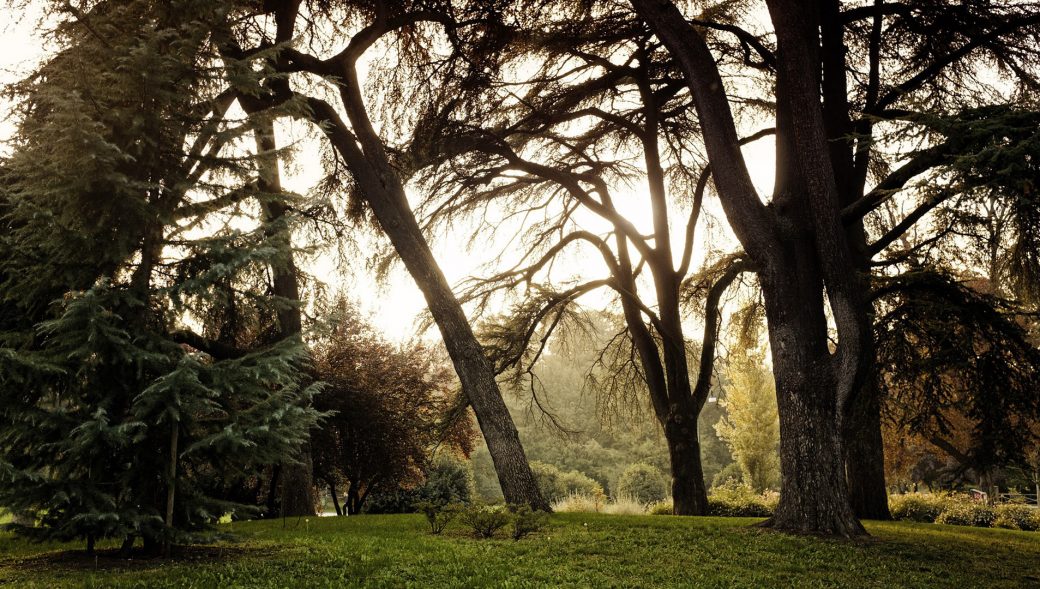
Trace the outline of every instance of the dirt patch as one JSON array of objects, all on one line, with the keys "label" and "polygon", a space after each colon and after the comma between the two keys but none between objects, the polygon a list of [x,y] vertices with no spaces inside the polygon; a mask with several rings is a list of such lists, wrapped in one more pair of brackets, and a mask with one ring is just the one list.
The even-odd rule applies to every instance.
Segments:
[{"label": "dirt patch", "polygon": [[43,568],[52,571],[91,571],[142,570],[178,564],[198,564],[234,560],[250,556],[265,554],[271,551],[253,547],[217,545],[219,546],[175,546],[169,558],[148,555],[139,550],[135,550],[129,559],[121,555],[118,549],[97,550],[95,555],[88,555],[84,550],[70,550],[54,552],[14,559],[0,563],[10,570],[25,572],[38,571]]}]

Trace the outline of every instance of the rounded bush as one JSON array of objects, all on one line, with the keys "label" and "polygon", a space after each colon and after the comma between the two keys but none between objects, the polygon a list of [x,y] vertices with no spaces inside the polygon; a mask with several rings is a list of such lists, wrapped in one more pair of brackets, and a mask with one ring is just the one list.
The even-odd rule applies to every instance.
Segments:
[{"label": "rounded bush", "polygon": [[901,495],[892,495],[889,499],[889,506],[891,514],[894,519],[930,523],[935,522],[950,500],[949,496],[930,494],[912,493]]},{"label": "rounded bush", "polygon": [[760,495],[754,492],[751,486],[729,478],[726,483],[712,488],[708,498],[708,514],[714,516],[737,517],[767,517],[773,515],[778,501],[778,494],[774,493]]},{"label": "rounded bush", "polygon": [[536,461],[531,461],[530,466],[542,496],[551,503],[562,501],[573,495],[592,496],[598,496],[603,495],[603,488],[599,483],[581,472],[576,470],[562,471],[554,465]]},{"label": "rounded bush", "polygon": [[1035,531],[1040,529],[1040,510],[1019,504],[1003,504],[995,507],[996,517],[993,523],[994,527],[1017,530],[1030,531]]},{"label": "rounded bush", "polygon": [[953,525],[958,525],[980,527],[992,527],[997,517],[996,511],[990,506],[967,499],[955,499],[948,502],[943,510],[936,519],[934,523]]},{"label": "rounded bush", "polygon": [[625,496],[633,499],[644,505],[663,500],[668,496],[668,483],[663,473],[654,466],[643,463],[637,463],[629,466],[622,474],[618,482],[616,495],[620,497]]}]

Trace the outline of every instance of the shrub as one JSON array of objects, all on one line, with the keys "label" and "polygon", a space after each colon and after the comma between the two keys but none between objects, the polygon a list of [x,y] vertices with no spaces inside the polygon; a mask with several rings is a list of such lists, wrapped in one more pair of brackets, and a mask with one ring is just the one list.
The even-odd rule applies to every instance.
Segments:
[{"label": "shrub", "polygon": [[583,473],[575,470],[567,471],[562,471],[554,465],[541,462],[533,461],[530,465],[540,491],[545,499],[551,503],[562,500],[573,494],[594,495],[603,493],[603,489],[600,484]]},{"label": "shrub", "polygon": [[511,519],[509,512],[499,505],[471,504],[462,511],[462,519],[472,530],[475,537],[483,539],[493,538],[498,531],[510,523]]},{"label": "shrub", "polygon": [[714,516],[737,517],[767,517],[772,515],[775,511],[778,495],[774,493],[760,494],[755,493],[749,485],[730,479],[725,483],[712,488],[708,498],[708,514]]},{"label": "shrub", "polygon": [[653,503],[648,507],[648,513],[652,515],[672,515],[674,511],[673,508],[673,503],[671,499],[667,499]]},{"label": "shrub", "polygon": [[426,501],[445,504],[458,503],[470,503],[474,494],[472,466],[467,462],[452,455],[442,454],[435,459],[429,470],[424,485],[411,489],[397,489],[383,492],[375,491],[364,507],[365,512],[374,514],[391,513],[414,513],[418,504]]},{"label": "shrub", "polygon": [[983,503],[964,498],[950,498],[939,516],[935,519],[935,523],[944,524],[983,527],[991,527],[995,522],[997,514],[993,508]]},{"label": "shrub", "polygon": [[622,474],[618,482],[616,496],[632,498],[643,506],[665,499],[668,495],[668,483],[661,471],[651,465],[643,463],[637,463],[629,466]]},{"label": "shrub", "polygon": [[431,533],[437,535],[441,534],[449,523],[457,517],[461,510],[461,504],[455,503],[447,503],[431,501],[421,501],[416,504],[415,508],[426,517],[431,529]]},{"label": "shrub", "polygon": [[936,521],[951,498],[947,495],[913,493],[901,495],[892,495],[889,499],[889,505],[891,514],[894,519],[931,523]]},{"label": "shrub", "polygon": [[604,507],[604,512],[613,515],[642,515],[646,513],[646,508],[649,502],[644,502],[635,497],[624,494],[620,494]]},{"label": "shrub", "polygon": [[549,514],[542,511],[532,510],[528,505],[512,505],[509,507],[512,517],[512,531],[511,535],[514,541],[518,541],[526,536],[543,528],[548,522]]},{"label": "shrub", "polygon": [[1022,504],[1004,504],[996,506],[995,511],[996,517],[993,523],[995,527],[1018,530],[1033,531],[1040,529],[1040,510],[1034,509]]},{"label": "shrub", "polygon": [[602,512],[605,506],[605,495],[601,492],[597,494],[591,494],[573,493],[563,498],[552,503],[552,508],[554,512],[597,513]]}]

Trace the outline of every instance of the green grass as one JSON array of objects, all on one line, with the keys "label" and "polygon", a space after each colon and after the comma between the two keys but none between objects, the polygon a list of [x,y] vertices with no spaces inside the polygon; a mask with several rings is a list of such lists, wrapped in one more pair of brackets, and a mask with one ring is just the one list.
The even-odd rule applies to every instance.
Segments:
[{"label": "green grass", "polygon": [[872,540],[852,542],[789,536],[748,527],[755,519],[557,514],[546,529],[519,542],[503,539],[480,541],[469,538],[457,522],[442,536],[431,536],[421,516],[374,516],[238,523],[223,526],[239,537],[222,556],[210,555],[200,561],[153,561],[131,565],[111,560],[96,571],[80,557],[73,565],[58,560],[59,551],[80,546],[32,545],[0,533],[0,586],[35,587],[508,587],[958,587],[1040,587],[1040,533],[906,523],[867,523]]}]

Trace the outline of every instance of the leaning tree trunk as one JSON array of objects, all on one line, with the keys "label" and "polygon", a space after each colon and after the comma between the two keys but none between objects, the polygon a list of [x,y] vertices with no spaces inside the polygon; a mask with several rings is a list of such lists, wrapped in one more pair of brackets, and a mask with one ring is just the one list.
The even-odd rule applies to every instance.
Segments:
[{"label": "leaning tree trunk", "polygon": [[454,295],[421,233],[402,192],[393,198],[369,198],[372,208],[409,272],[424,295],[461,382],[463,391],[471,404],[491,455],[505,499],[508,503],[528,504],[537,509],[550,510],[548,502],[541,496],[529,465],[516,428],[496,382],[493,368],[473,332],[461,306]]},{"label": "leaning tree trunk", "polygon": [[381,140],[372,128],[358,88],[356,73],[351,65],[344,72],[349,83],[342,94],[356,134],[349,132],[337,112],[326,102],[313,99],[309,101],[314,117],[342,157],[346,160],[360,191],[398,255],[422,292],[461,382],[461,386],[474,412],[492,458],[505,499],[508,503],[527,504],[536,509],[550,511],[550,506],[540,493],[521,444],[517,430],[499,389],[492,365],[474,334],[467,318],[434,257],[407,199],[402,181],[391,165]]},{"label": "leaning tree trunk", "polygon": [[873,375],[866,381],[847,418],[845,429],[844,444],[846,473],[849,490],[850,503],[856,516],[863,519],[888,520],[892,518],[889,510],[885,477],[884,452],[880,420],[880,401]]}]

